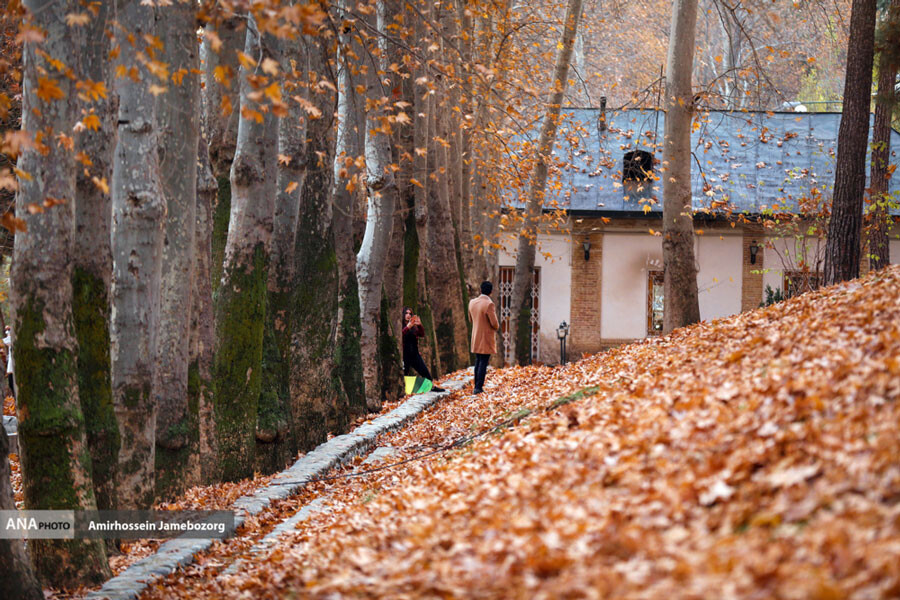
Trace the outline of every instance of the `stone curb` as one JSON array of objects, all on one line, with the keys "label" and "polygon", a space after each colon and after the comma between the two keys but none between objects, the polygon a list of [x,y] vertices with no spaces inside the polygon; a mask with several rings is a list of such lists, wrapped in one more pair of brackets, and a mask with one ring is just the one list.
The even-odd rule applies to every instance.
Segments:
[{"label": "stone curb", "polygon": [[[290,467],[278,475],[266,486],[235,501],[231,509],[242,514],[235,514],[235,528],[239,527],[247,517],[258,514],[273,502],[294,495],[310,480],[324,475],[332,469],[371,449],[380,435],[397,429],[435,403],[466,384],[470,376],[463,376],[449,380],[441,385],[449,392],[421,394],[414,396],[392,411],[358,427],[349,433],[334,437],[299,459]],[[92,600],[132,600],[137,598],[151,583],[194,561],[194,555],[209,548],[215,540],[205,539],[175,538],[162,544],[155,553],[137,562],[115,577],[106,582],[99,590],[87,594],[84,598]]]}]

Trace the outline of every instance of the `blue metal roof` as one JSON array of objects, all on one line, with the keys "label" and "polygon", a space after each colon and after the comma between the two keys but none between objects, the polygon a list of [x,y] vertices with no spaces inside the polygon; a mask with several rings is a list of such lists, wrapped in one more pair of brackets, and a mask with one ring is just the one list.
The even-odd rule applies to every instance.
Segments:
[{"label": "blue metal roof", "polygon": [[[833,189],[840,113],[748,112],[711,111],[700,115],[700,121],[692,135],[693,164],[692,171],[693,207],[697,210],[708,209],[713,201],[725,202],[737,212],[758,214],[769,209],[797,212],[797,200],[815,189],[829,198]],[[576,212],[643,214],[648,203],[652,214],[661,212],[661,165],[665,112],[635,109],[606,113],[607,130],[601,132],[598,126],[600,109],[569,109],[563,111],[565,119],[560,126],[554,155],[558,161],[567,165],[559,172],[560,185],[547,193],[545,208],[561,207]],[[644,150],[654,154],[657,180],[639,184],[622,182],[623,155],[630,150]],[[896,152],[900,145],[900,133],[892,131],[892,162],[897,163]],[[900,172],[895,171],[890,183],[892,193],[900,189]],[[522,206],[524,198],[517,198],[512,203]]]}]

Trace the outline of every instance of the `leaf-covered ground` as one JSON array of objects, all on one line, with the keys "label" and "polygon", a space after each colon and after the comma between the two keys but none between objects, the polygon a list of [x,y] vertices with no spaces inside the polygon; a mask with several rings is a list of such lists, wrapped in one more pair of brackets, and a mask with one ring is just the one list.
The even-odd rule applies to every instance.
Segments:
[{"label": "leaf-covered ground", "polygon": [[319,496],[326,498],[330,509],[309,519],[270,553],[250,560],[237,575],[221,576],[220,570],[248,547],[247,539],[219,544],[196,565],[159,583],[145,598],[275,597],[504,598],[659,597],[698,598],[886,598],[900,593],[900,269],[893,267],[862,280],[808,294],[769,308],[677,331],[670,336],[631,345],[560,368],[513,368],[491,374],[487,394],[475,398],[458,393],[382,443],[400,447],[404,459],[513,415],[523,419],[465,446],[361,477],[315,484],[252,524],[248,536]]}]

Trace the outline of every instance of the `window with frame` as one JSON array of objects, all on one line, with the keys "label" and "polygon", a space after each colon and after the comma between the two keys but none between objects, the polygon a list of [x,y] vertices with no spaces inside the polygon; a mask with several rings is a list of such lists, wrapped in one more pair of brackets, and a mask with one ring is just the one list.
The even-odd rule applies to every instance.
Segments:
[{"label": "window with frame", "polygon": [[789,298],[817,289],[823,284],[823,274],[820,272],[815,272],[804,270],[792,270],[783,272],[783,283],[784,297]]},{"label": "window with frame", "polygon": [[661,335],[663,331],[664,291],[664,280],[663,271],[649,271],[647,282],[647,335],[652,336]]}]

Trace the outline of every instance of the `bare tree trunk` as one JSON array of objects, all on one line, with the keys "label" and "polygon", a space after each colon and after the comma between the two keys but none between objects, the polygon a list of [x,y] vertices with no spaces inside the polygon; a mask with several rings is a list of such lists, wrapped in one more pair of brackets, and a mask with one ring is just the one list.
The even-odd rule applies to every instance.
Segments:
[{"label": "bare tree trunk", "polygon": [[866,181],[865,165],[868,141],[876,11],[876,0],[853,0],[847,58],[842,117],[838,135],[838,144],[833,201],[826,242],[824,274],[825,285],[829,285],[858,277],[861,251],[860,243],[863,199]]},{"label": "bare tree trunk", "polygon": [[[436,336],[436,351],[440,356],[441,365],[448,372],[461,368],[468,363],[469,356],[465,313],[462,302],[462,292],[455,243],[455,235],[450,198],[448,150],[442,142],[447,142],[443,136],[433,135],[428,146],[428,154],[436,161],[432,173],[437,178],[429,187],[427,212],[426,269],[429,292],[432,296],[431,308]],[[433,105],[429,112],[430,128],[435,134],[442,133],[437,126],[437,107]]]},{"label": "bare tree trunk", "polygon": [[692,74],[697,7],[697,0],[676,0],[673,5],[666,74],[666,110],[663,158],[663,203],[664,331],[667,333],[700,320],[694,244],[691,178],[691,156],[690,143],[693,109]]},{"label": "bare tree trunk", "polygon": [[513,356],[527,357],[523,348],[530,347],[529,341],[531,305],[530,290],[534,266],[537,235],[545,194],[549,163],[554,145],[562,101],[567,84],[569,66],[582,9],[582,0],[569,0],[561,41],[554,70],[552,89],[548,98],[548,109],[544,119],[538,146],[538,153],[529,189],[524,221],[518,237],[515,274],[511,299],[510,340],[513,347]]},{"label": "bare tree trunk", "polygon": [[[236,151],[231,171],[231,213],[224,263],[224,273],[216,300],[216,353],[214,365],[216,424],[220,466],[224,480],[235,480],[253,475],[258,404],[261,388],[262,352],[267,293],[269,249],[273,226],[275,165],[278,123],[271,106],[262,107],[248,96],[254,88],[248,79],[251,75],[261,76],[261,67],[258,73],[242,67],[240,77],[241,112]],[[276,42],[267,35],[260,35],[252,18],[248,22],[245,54],[261,59],[277,57]]]},{"label": "bare tree trunk", "polygon": [[192,470],[199,473],[201,485],[216,482],[218,476],[215,428],[212,372],[214,356],[215,332],[211,274],[212,209],[217,192],[217,185],[211,167],[204,127],[198,140],[197,179],[197,198],[195,235],[194,274],[191,298],[191,319],[189,343],[188,404],[198,415],[198,451],[192,455]]},{"label": "bare tree trunk", "polygon": [[[161,263],[166,205],[159,177],[155,104],[148,85],[154,79],[142,64],[139,68],[140,82],[127,77],[116,78],[116,90],[119,96],[118,135],[113,171],[112,192],[113,218],[112,230],[113,250],[112,314],[111,345],[113,399],[122,439],[117,480],[119,508],[137,509],[151,507],[154,497],[155,437],[157,407],[152,392],[159,321]],[[155,9],[141,4],[139,0],[123,0],[118,6],[120,22],[126,24],[139,43],[133,47],[124,37],[116,39],[120,47],[119,63],[127,69],[138,65],[137,54],[155,33]]]},{"label": "bare tree trunk", "polygon": [[[364,99],[359,97],[356,87],[362,79],[357,71],[357,62],[362,53],[353,40],[356,34],[353,23],[345,20],[341,25],[336,63],[338,96],[337,100],[336,129],[332,190],[333,214],[332,231],[337,262],[338,284],[338,305],[336,339],[336,374],[346,395],[352,415],[363,415],[367,410],[362,372],[362,359],[360,345],[360,310],[353,231],[356,193],[359,171],[354,161],[362,154],[363,126],[365,122]],[[350,2],[343,0],[337,3],[341,10],[348,10]]]},{"label": "bare tree trunk", "polygon": [[[120,437],[112,396],[110,345],[110,288],[112,275],[111,226],[111,197],[94,181],[109,182],[112,178],[112,163],[116,132],[116,107],[111,91],[105,96],[89,97],[84,107],[96,114],[100,121],[99,129],[85,127],[76,135],[76,150],[89,158],[92,164],[76,170],[76,194],[75,210],[76,226],[73,280],[73,311],[75,330],[78,341],[78,372],[79,394],[91,455],[94,490],[98,508],[104,510],[116,507],[115,484]],[[111,66],[108,56],[110,44],[106,29],[110,24],[110,3],[99,3],[97,12],[86,27],[86,41],[79,59],[79,74],[82,79],[106,84],[108,90],[112,87]]]},{"label": "bare tree trunk", "polygon": [[[872,149],[870,163],[870,187],[869,192],[872,203],[871,222],[868,243],[871,270],[878,270],[890,264],[890,250],[887,232],[891,220],[888,209],[888,199],[890,176],[888,171],[891,153],[891,119],[896,102],[896,98],[894,86],[897,73],[897,63],[892,59],[888,47],[880,48],[879,59],[878,99],[876,105],[872,139]],[[900,0],[893,0],[890,5],[887,23],[892,23],[891,29],[897,28],[896,22],[900,16]],[[886,43],[897,43],[889,38]]]},{"label": "bare tree trunk", "polygon": [[191,316],[190,312],[194,262],[197,197],[197,168],[183,168],[196,163],[200,123],[199,48],[196,37],[195,6],[185,2],[160,7],[157,25],[164,49],[162,57],[177,80],[171,81],[167,92],[157,97],[158,147],[160,174],[167,207],[160,294],[160,320],[153,391],[159,411],[156,432],[156,496],[167,499],[199,481],[199,473],[189,472],[189,458],[198,448],[197,407],[188,405],[189,345],[183,342],[189,338]]},{"label": "bare tree trunk", "polygon": [[[391,141],[390,132],[383,129],[378,110],[371,110],[367,115],[365,149],[367,174],[368,202],[365,235],[357,256],[357,274],[359,291],[361,335],[360,342],[367,407],[371,410],[378,410],[381,406],[381,387],[378,380],[377,346],[384,267],[391,236],[393,221],[393,213],[399,193],[391,166]],[[386,36],[386,27],[389,17],[383,0],[376,1],[377,32],[382,36]],[[387,42],[384,37],[379,37],[378,41],[380,53],[377,69],[380,73],[389,73]],[[374,75],[369,83],[370,97],[376,100],[387,96],[378,75]]]},{"label": "bare tree trunk", "polygon": [[302,164],[305,170],[305,182],[302,190],[295,248],[295,282],[315,282],[315,285],[295,285],[294,302],[291,372],[292,413],[296,420],[296,435],[301,448],[310,449],[325,440],[329,430],[343,429],[349,421],[349,406],[335,367],[335,342],[337,322],[337,269],[331,225],[332,219],[331,204],[333,152],[332,125],[335,100],[330,91],[334,87],[320,75],[328,72],[328,50],[314,39],[306,45],[306,72],[310,82],[308,100],[318,112],[309,116]]},{"label": "bare tree trunk", "polygon": [[[263,342],[263,378],[257,416],[256,438],[257,470],[267,474],[282,469],[297,451],[295,416],[292,412],[290,393],[292,310],[292,294],[295,283],[294,251],[300,202],[304,179],[304,159],[306,131],[304,114],[297,101],[289,100],[287,115],[280,119],[278,127],[278,153],[280,158],[277,166],[276,189],[267,291],[266,321]],[[284,40],[282,67],[286,74],[285,84],[296,81],[298,74],[292,71],[291,63],[301,59],[299,42]]]},{"label": "bare tree trunk", "polygon": [[[0,539],[0,570],[3,574],[4,597],[13,600],[44,600],[44,595],[31,567],[23,540],[15,539]],[[8,456],[9,452],[9,444],[7,435],[0,426],[0,511],[12,511],[16,510],[10,478],[11,472]]]},{"label": "bare tree trunk", "polygon": [[[243,50],[246,34],[245,18],[231,16],[206,27],[207,36],[204,42],[205,74],[205,90],[208,118],[209,153],[213,174],[217,181],[218,193],[214,204],[211,276],[214,290],[218,288],[221,279],[229,224],[231,197],[230,172],[236,146],[239,116],[239,70],[238,51]],[[210,41],[213,33],[221,44],[216,51]]]},{"label": "bare tree trunk", "polygon": [[[25,500],[27,509],[96,509],[89,452],[78,393],[77,342],[74,332],[72,289],[76,190],[74,153],[56,136],[69,136],[77,120],[75,82],[54,70],[47,59],[68,60],[76,54],[86,41],[65,24],[65,15],[79,9],[75,1],[26,0],[31,23],[45,34],[44,43],[26,42],[23,49],[23,90],[22,129],[31,134],[43,132],[48,143],[24,150],[17,167],[29,176],[20,176],[15,212],[28,229],[15,235],[11,277],[13,348],[19,427],[19,438]],[[29,547],[38,576],[55,587],[73,587],[82,583],[102,581],[109,573],[102,540],[30,540]]]}]

